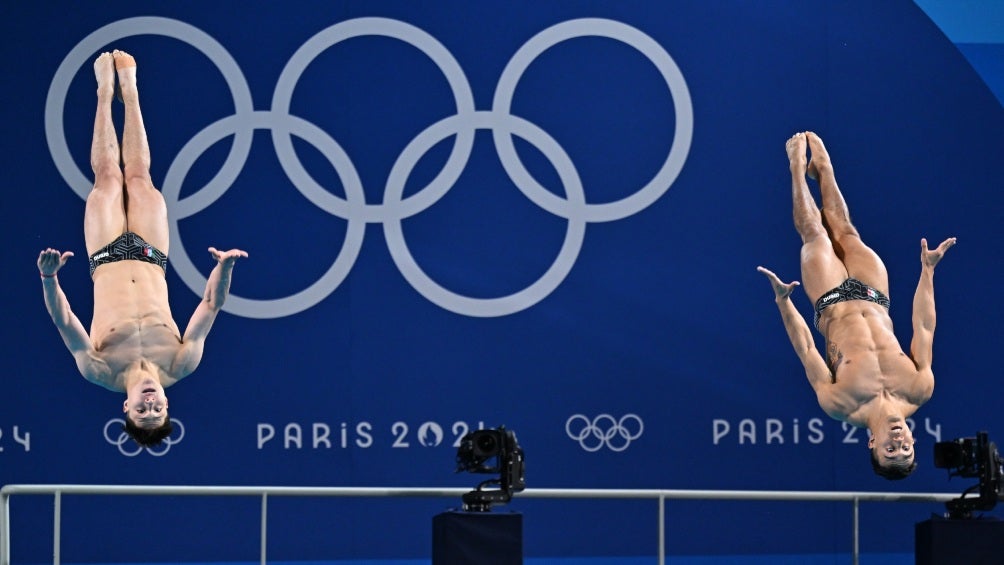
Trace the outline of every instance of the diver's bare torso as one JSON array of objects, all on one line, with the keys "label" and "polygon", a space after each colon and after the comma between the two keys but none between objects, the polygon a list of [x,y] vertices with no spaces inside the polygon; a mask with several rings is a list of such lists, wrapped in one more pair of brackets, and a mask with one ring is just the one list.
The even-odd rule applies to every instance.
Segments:
[{"label": "diver's bare torso", "polygon": [[182,346],[181,334],[171,314],[164,270],[159,266],[139,261],[127,260],[99,266],[94,273],[94,315],[91,326],[90,337],[97,355],[107,366],[107,371],[93,376],[93,381],[109,389],[119,391],[126,390],[122,375],[127,368],[141,360],[156,367],[161,386],[168,387],[181,377],[172,375],[172,368]]},{"label": "diver's bare torso", "polygon": [[858,300],[839,303],[827,308],[821,315],[819,329],[826,338],[826,359],[834,377],[834,383],[817,393],[820,406],[833,418],[864,428],[869,410],[875,403],[894,403],[903,408],[905,418],[912,414],[932,396],[934,383],[932,371],[919,371],[914,362],[902,349],[893,332],[892,323],[885,309],[878,304]]}]

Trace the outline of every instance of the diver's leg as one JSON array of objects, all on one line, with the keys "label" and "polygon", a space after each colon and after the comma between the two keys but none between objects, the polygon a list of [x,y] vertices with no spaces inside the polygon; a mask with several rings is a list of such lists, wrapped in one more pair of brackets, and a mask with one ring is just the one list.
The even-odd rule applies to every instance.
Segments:
[{"label": "diver's leg", "polygon": [[94,176],[94,185],[86,200],[84,223],[86,249],[89,255],[111,242],[125,231],[126,221],[123,187],[123,177],[120,165],[120,149],[111,114],[111,105],[114,94],[115,68],[111,53],[102,53],[93,64],[97,83],[97,106],[93,131],[90,161]]},{"label": "diver's leg", "polygon": [[128,229],[136,233],[146,241],[166,254],[168,253],[169,237],[166,206],[163,196],[154,186],[150,174],[150,150],[139,102],[136,75],[136,60],[126,52],[116,50],[113,54],[123,103],[125,107],[125,120],[122,139],[122,155],[127,198]]},{"label": "diver's leg", "polygon": [[837,253],[845,266],[849,275],[888,295],[888,276],[886,268],[878,255],[863,242],[858,231],[851,221],[848,207],[837,184],[832,163],[823,142],[815,133],[807,132],[806,137],[811,155],[808,171],[819,183],[822,199],[824,216]]},{"label": "diver's leg", "polygon": [[807,294],[813,303],[826,292],[836,287],[847,278],[847,271],[834,249],[822,220],[822,216],[810,192],[806,177],[807,170],[806,147],[806,135],[800,132],[791,137],[786,144],[790,165],[792,188],[793,216],[795,226],[803,242],[800,257],[802,277],[801,281]]}]

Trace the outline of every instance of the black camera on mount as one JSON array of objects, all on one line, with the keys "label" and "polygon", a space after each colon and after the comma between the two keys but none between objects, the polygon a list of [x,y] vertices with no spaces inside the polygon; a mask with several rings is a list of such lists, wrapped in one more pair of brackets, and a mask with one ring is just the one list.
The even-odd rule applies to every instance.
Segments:
[{"label": "black camera on mount", "polygon": [[[962,438],[944,442],[939,442],[934,445],[934,467],[949,469],[949,477],[979,478],[979,483],[963,492],[962,497],[946,502],[949,518],[971,518],[973,511],[988,511],[993,509],[999,500],[1004,499],[1002,479],[1004,475],[1004,462],[995,444],[989,440],[987,432],[981,431],[973,438]],[[979,492],[977,497],[967,496],[975,492]]]},{"label": "black camera on mount", "polygon": [[[492,504],[504,504],[510,501],[514,492],[519,492],[525,490],[525,465],[523,451],[518,444],[515,433],[501,425],[498,429],[477,430],[467,434],[461,439],[457,455],[457,472],[465,472],[485,474],[499,474],[499,478],[482,481],[475,490],[462,496],[464,510],[468,511],[485,512],[490,511]],[[498,485],[497,489],[485,490],[489,485]]]}]

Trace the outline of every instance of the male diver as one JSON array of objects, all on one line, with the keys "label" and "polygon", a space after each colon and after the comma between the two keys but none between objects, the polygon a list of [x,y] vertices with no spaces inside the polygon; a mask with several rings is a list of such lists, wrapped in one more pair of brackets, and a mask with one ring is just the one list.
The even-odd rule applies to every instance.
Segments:
[{"label": "male diver", "polygon": [[[932,367],[933,338],[936,318],[933,283],[934,268],[957,240],[951,237],[929,251],[926,239],[921,239],[921,275],[913,300],[913,336],[908,356],[895,337],[889,312],[889,290],[887,270],[878,255],[864,243],[850,220],[848,208],[836,183],[833,166],[821,139],[813,132],[796,133],[785,143],[791,170],[794,224],[803,242],[801,250],[801,271],[806,293],[815,306],[815,325],[826,341],[826,360],[817,350],[810,328],[789,299],[798,281],[784,283],[769,269],[757,267],[770,280],[787,334],[804,367],[821,408],[832,418],[870,429],[869,448],[875,473],[889,479],[903,479],[916,468],[914,437],[905,420],[931,397],[934,387]],[[809,189],[806,175],[819,183],[823,210],[818,209]],[[812,157],[807,163],[807,147]]]},{"label": "male diver", "polygon": [[[210,247],[209,252],[217,262],[208,279],[204,295],[182,336],[171,314],[165,277],[169,240],[166,204],[160,192],[154,187],[149,172],[150,154],[138,98],[135,58],[119,50],[101,54],[94,63],[98,102],[91,148],[91,165],[96,179],[86,201],[84,232],[94,290],[94,311],[89,334],[72,311],[56,275],[74,253],[44,249],[37,259],[46,308],[84,378],[108,389],[127,393],[121,409],[125,412],[126,430],[140,445],[155,446],[172,432],[165,389],[193,372],[201,361],[205,340],[229,292],[231,275],[235,260],[248,254],[238,249],[222,252]],[[112,120],[111,106],[118,77],[118,93],[125,107],[121,151]]]}]

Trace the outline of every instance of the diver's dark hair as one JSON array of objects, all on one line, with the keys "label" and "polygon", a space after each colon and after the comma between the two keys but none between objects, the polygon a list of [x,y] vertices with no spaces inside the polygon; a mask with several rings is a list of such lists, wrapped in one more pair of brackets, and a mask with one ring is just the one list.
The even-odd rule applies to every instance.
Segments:
[{"label": "diver's dark hair", "polygon": [[884,466],[880,465],[876,448],[870,451],[870,457],[873,469],[876,474],[889,480],[900,480],[909,476],[917,467],[917,463],[916,458],[910,461],[894,462]]},{"label": "diver's dark hair", "polygon": [[144,447],[153,447],[162,443],[162,441],[172,433],[173,427],[169,417],[165,417],[165,421],[160,427],[149,429],[141,428],[135,425],[127,415],[123,429],[135,442]]}]

